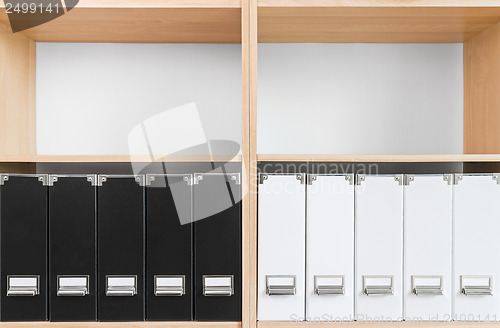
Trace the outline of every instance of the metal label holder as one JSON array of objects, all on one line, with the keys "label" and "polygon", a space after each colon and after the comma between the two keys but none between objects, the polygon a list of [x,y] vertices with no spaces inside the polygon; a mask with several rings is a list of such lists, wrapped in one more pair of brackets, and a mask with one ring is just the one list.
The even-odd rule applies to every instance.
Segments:
[{"label": "metal label holder", "polygon": [[[35,296],[40,294],[40,275],[7,275],[7,296]],[[18,280],[18,283],[13,284],[13,280]]]},{"label": "metal label holder", "polygon": [[[270,296],[277,295],[287,295],[291,296],[296,294],[296,275],[266,275],[266,294]],[[291,280],[291,284],[282,284],[284,283],[276,284],[272,284],[273,279],[283,280],[287,280],[285,279]]]},{"label": "metal label holder", "polygon": [[[468,276],[460,276],[460,287],[461,293],[467,296],[492,296],[493,286],[493,277],[486,275],[470,275]],[[467,285],[466,282],[467,279],[488,279],[488,285]]]},{"label": "metal label holder", "polygon": [[[185,295],[185,275],[154,275],[154,295],[162,297],[165,296],[175,296],[179,297]],[[163,284],[159,282],[163,279],[172,281],[176,281],[180,280],[180,284]]]},{"label": "metal label holder", "polygon": [[[83,297],[89,294],[89,275],[57,275],[57,296],[74,296]],[[62,282],[65,280],[69,280],[71,279],[84,280],[84,283],[72,283],[68,284]]]},{"label": "metal label holder", "polygon": [[[228,297],[234,294],[234,275],[202,275],[203,285],[203,295],[205,296]],[[209,284],[210,280],[221,280],[223,279],[229,279],[229,284],[223,284],[225,285],[219,284],[215,285]]]},{"label": "metal label holder", "polygon": [[[418,296],[423,295],[443,295],[443,276],[440,276],[432,275],[430,276],[411,276],[412,292],[413,294]],[[439,284],[437,285],[417,285],[417,281],[421,279],[439,279]]]},{"label": "metal label holder", "polygon": [[[363,293],[368,296],[375,296],[394,295],[394,276],[390,275],[371,275],[369,276],[363,276]],[[390,285],[368,285],[367,279],[390,279]]]},{"label": "metal label holder", "polygon": [[[137,294],[137,275],[106,275],[106,290],[105,292],[106,296],[126,296],[130,297]],[[115,280],[113,279],[124,280],[133,280],[133,284],[110,284],[110,280]]]},{"label": "metal label holder", "polygon": [[[314,293],[319,296],[324,295],[345,295],[345,277],[342,275],[314,275]],[[341,279],[341,285],[335,284],[326,284],[322,285],[319,280],[324,279]]]}]

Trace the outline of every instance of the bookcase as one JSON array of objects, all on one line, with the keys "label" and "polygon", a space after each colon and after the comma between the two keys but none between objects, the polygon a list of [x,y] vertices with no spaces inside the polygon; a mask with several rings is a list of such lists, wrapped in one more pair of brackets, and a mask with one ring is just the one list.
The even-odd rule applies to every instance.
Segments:
[{"label": "bookcase", "polygon": [[[243,168],[242,185],[244,196],[242,202],[243,318],[241,323],[174,323],[170,322],[110,323],[0,323],[6,327],[52,326],[71,327],[107,326],[112,327],[185,327],[189,326],[210,327],[327,327],[321,323],[257,322],[256,312],[257,306],[256,288],[257,278],[257,175],[259,162],[426,163],[463,163],[467,166],[496,169],[500,159],[500,0],[235,0],[80,0],[79,5],[58,19],[13,35],[2,3],[0,11],[0,173],[37,173],[37,163],[88,163],[195,162],[229,161],[241,163]],[[233,109],[241,112],[241,131],[240,153],[230,157],[219,154],[207,156],[153,154],[45,155],[37,153],[36,68],[36,42],[87,43],[182,43],[241,44],[241,107]],[[403,154],[279,153],[258,153],[257,143],[258,123],[258,43],[458,43],[463,45],[463,151],[458,153],[436,154]],[[379,326],[408,326],[408,323],[387,323]],[[425,324],[430,326],[462,325],[459,323]],[[358,327],[375,325],[356,323]],[[493,324],[477,323],[477,327]]]}]

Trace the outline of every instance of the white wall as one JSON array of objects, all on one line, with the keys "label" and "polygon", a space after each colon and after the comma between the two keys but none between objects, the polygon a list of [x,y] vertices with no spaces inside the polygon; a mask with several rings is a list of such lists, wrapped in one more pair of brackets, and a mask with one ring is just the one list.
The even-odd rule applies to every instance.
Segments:
[{"label": "white wall", "polygon": [[[118,155],[129,154],[128,136],[140,122],[146,122],[134,130],[141,132],[143,128],[148,130],[146,134],[150,137],[155,137],[153,153],[166,154],[190,144],[215,139],[225,139],[241,144],[241,44],[226,44],[115,44],[37,43],[36,82],[37,154],[73,154],[96,155],[103,154]],[[159,124],[149,124],[147,119],[159,114],[163,121]],[[132,154],[145,154],[141,144],[132,148]],[[186,104],[182,109],[172,110]]]},{"label": "white wall", "polygon": [[463,44],[258,44],[258,153],[265,154],[463,154]]}]

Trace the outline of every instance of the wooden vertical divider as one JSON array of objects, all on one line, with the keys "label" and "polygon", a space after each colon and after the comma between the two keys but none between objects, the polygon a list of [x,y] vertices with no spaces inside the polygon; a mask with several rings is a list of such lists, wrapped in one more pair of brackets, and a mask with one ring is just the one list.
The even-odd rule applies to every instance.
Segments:
[{"label": "wooden vertical divider", "polygon": [[250,258],[250,209],[249,185],[250,181],[250,126],[249,122],[250,114],[250,37],[250,22],[249,18],[250,0],[242,0],[241,9],[241,22],[242,26],[241,31],[242,35],[241,39],[242,45],[242,143],[241,147],[242,151],[242,249],[242,328],[251,328],[251,312],[252,314],[251,301],[252,289],[251,280],[252,272]]},{"label": "wooden vertical divider", "polygon": [[257,0],[242,0],[242,40],[243,58],[242,62],[243,72],[243,109],[242,118],[243,122],[242,155],[242,161],[244,172],[244,181],[243,188],[244,192],[243,207],[243,309],[242,328],[255,328],[257,324],[257,318],[256,314],[257,304],[256,286],[257,282],[257,181],[256,117],[257,111],[256,105],[257,69]]},{"label": "wooden vertical divider", "polygon": [[464,42],[464,154],[500,154],[500,22],[496,25]]},{"label": "wooden vertical divider", "polygon": [[32,155],[36,154],[35,87],[36,46],[35,42],[19,34],[14,34],[8,26],[0,24],[0,67],[2,71],[0,74],[0,154],[5,155]]}]

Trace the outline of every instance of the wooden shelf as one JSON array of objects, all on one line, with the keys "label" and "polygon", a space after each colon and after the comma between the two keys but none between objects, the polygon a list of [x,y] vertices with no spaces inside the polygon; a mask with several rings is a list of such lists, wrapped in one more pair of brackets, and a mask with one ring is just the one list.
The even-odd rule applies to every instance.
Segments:
[{"label": "wooden shelf", "polygon": [[[141,1],[123,0],[80,0],[77,6],[70,11],[54,20],[19,33],[37,42],[107,42],[130,43],[241,43],[241,0],[145,0]],[[0,23],[10,26],[3,2],[0,6]]]},{"label": "wooden shelf", "polygon": [[270,161],[293,162],[500,162],[500,155],[287,155],[261,154],[256,157],[258,161]]},{"label": "wooden shelf", "polygon": [[151,157],[146,155],[142,156],[116,155],[24,155],[0,155],[0,163],[108,163],[149,162],[241,162],[241,155],[231,156],[218,155],[214,156],[157,156]]},{"label": "wooden shelf", "polygon": [[375,322],[338,322],[334,323],[320,322],[317,323],[313,322],[257,322],[257,328],[295,328],[293,327],[302,328],[337,328],[341,327],[364,328],[418,328],[423,328],[464,327],[485,328],[487,327],[496,328],[500,327],[500,322],[432,322],[428,322],[425,321],[421,322],[381,322],[383,323]]},{"label": "wooden shelf", "polygon": [[350,0],[258,0],[258,6],[261,7],[330,7],[352,7],[361,8],[374,7],[385,8],[392,7],[403,8],[426,7],[430,8],[453,7],[483,7],[488,8],[500,6],[500,0],[354,0],[356,1]]},{"label": "wooden shelf", "polygon": [[77,6],[79,8],[153,8],[224,8],[241,8],[241,0],[80,0]]},{"label": "wooden shelf", "polygon": [[237,322],[153,322],[148,321],[144,322],[1,322],[0,327],[5,328],[13,328],[50,327],[73,328],[94,328],[92,327],[101,328],[140,328],[144,327],[153,328],[229,328],[241,328],[241,323]]},{"label": "wooden shelf", "polygon": [[358,1],[338,0],[258,0],[258,42],[330,42],[407,43],[434,43],[463,42],[500,22],[500,0],[414,0],[410,1],[396,0],[362,0]]}]

